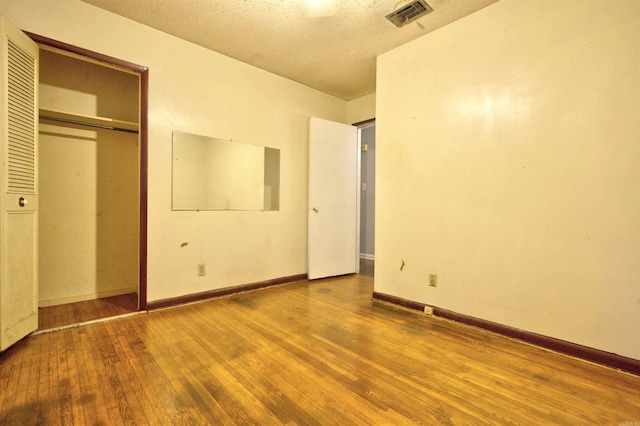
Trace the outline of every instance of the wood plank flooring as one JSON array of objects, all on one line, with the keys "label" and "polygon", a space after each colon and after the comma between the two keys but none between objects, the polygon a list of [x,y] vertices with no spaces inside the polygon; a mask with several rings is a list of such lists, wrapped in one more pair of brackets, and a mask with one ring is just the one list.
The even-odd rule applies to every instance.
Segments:
[{"label": "wood plank flooring", "polygon": [[477,329],[372,302],[373,279],[356,275],[294,284],[28,337],[0,355],[0,424],[222,424],[299,425],[508,424],[593,424],[612,425],[640,423],[640,378],[521,343]]},{"label": "wood plank flooring", "polygon": [[372,260],[360,258],[360,274],[372,277],[374,276],[374,272],[375,266],[374,260]]},{"label": "wood plank flooring", "polygon": [[136,312],[138,307],[138,302],[136,293],[122,295],[55,306],[40,308],[38,315],[38,330],[46,330],[63,326],[104,318]]}]

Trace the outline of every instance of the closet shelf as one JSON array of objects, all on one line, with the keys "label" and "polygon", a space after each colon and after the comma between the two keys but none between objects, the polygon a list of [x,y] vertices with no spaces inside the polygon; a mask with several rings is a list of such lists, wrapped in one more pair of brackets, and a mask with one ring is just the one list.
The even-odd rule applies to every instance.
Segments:
[{"label": "closet shelf", "polygon": [[44,120],[58,121],[72,124],[88,126],[134,133],[138,133],[139,129],[138,123],[96,116],[92,116],[49,109],[40,108],[39,113],[40,118]]}]

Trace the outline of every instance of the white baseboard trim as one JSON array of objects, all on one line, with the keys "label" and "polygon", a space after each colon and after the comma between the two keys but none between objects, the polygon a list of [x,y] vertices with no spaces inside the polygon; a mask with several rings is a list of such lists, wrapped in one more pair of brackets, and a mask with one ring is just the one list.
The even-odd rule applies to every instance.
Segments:
[{"label": "white baseboard trim", "polygon": [[370,254],[362,253],[360,253],[360,258],[362,259],[371,260],[375,260],[375,256]]},{"label": "white baseboard trim", "polygon": [[133,287],[131,288],[127,288],[107,291],[74,296],[70,296],[66,297],[47,300],[41,300],[37,303],[39,307],[47,307],[54,306],[71,303],[98,299],[102,298],[115,296],[132,293],[138,293],[138,287]]}]

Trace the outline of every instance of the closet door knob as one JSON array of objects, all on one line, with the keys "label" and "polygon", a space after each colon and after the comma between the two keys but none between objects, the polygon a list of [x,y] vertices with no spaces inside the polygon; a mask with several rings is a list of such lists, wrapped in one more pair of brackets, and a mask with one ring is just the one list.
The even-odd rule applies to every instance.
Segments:
[{"label": "closet door knob", "polygon": [[19,200],[19,206],[21,207],[25,207],[28,203],[28,202],[24,197],[20,197]]}]

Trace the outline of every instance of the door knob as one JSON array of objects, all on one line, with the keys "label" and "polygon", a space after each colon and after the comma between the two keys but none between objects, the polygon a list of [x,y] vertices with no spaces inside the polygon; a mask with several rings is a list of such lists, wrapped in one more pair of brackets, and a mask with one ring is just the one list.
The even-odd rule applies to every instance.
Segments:
[{"label": "door knob", "polygon": [[25,207],[28,203],[28,202],[24,197],[20,197],[19,200],[19,206],[21,207]]},{"label": "door knob", "polygon": [[312,210],[316,213],[320,212],[319,211],[318,208],[314,207]]}]

